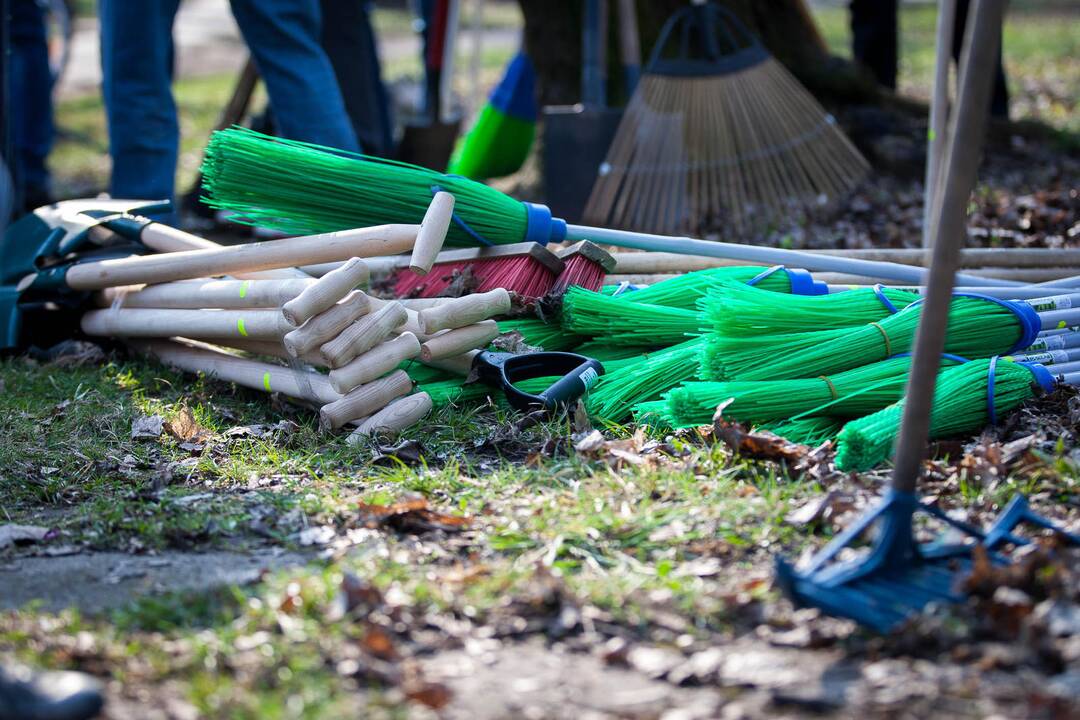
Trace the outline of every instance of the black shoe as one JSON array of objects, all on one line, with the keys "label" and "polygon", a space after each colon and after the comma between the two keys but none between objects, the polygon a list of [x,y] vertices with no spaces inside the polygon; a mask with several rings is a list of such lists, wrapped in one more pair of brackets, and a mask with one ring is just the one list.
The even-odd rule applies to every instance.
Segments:
[{"label": "black shoe", "polygon": [[47,672],[35,673],[26,668],[9,668],[0,668],[0,720],[88,720],[98,715],[104,703],[100,682],[87,675],[75,672]]}]

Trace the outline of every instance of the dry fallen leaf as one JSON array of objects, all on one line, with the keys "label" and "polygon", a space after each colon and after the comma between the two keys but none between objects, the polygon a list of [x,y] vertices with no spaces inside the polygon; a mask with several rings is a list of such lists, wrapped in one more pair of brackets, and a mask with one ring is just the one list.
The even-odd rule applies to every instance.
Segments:
[{"label": "dry fallen leaf", "polygon": [[471,518],[450,515],[431,510],[426,499],[422,497],[414,497],[389,505],[360,503],[358,507],[360,515],[360,522],[370,528],[387,527],[403,533],[421,533],[436,530],[448,532],[456,532],[470,526]]},{"label": "dry fallen leaf", "polygon": [[724,441],[734,452],[749,458],[779,461],[795,464],[804,459],[810,451],[809,447],[791,442],[782,437],[766,431],[753,432],[736,423],[729,422],[718,417],[714,421],[714,435]]},{"label": "dry fallen leaf", "polygon": [[190,408],[184,405],[177,414],[175,418],[165,423],[164,428],[170,435],[179,440],[187,442],[197,442],[206,439],[211,434],[209,430],[200,426],[197,422]]}]

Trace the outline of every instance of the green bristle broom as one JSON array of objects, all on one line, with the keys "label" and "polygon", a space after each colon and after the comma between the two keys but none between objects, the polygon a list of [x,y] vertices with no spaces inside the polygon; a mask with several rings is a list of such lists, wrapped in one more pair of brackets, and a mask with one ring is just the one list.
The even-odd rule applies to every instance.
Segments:
[{"label": "green bristle broom", "polygon": [[[1035,395],[1037,385],[1049,390],[1053,385],[1053,378],[1043,366],[1014,363],[1002,357],[974,361],[942,371],[939,375],[936,387],[930,425],[930,437],[935,438],[971,432],[995,421],[998,415],[1011,411]],[[847,423],[837,435],[836,466],[842,471],[860,471],[869,469],[890,457],[900,428],[903,404],[899,402],[877,412]]]},{"label": "green bristle broom", "polygon": [[469,223],[452,222],[446,238],[447,245],[507,244],[535,239],[527,236],[528,206],[482,184],[460,178],[450,186],[452,178],[431,170],[398,162],[341,151],[330,152],[319,146],[264,135],[240,128],[213,133],[203,165],[205,200],[210,207],[237,212],[234,221],[271,227],[289,233],[304,234],[391,223],[417,224],[416,197],[431,198],[435,189],[445,189],[455,195],[455,216],[466,215]]},{"label": "green bristle broom", "polygon": [[698,357],[705,338],[697,337],[668,348],[640,357],[605,363],[606,372],[594,385],[586,403],[589,415],[601,421],[614,422],[621,421],[629,415],[633,406],[641,402],[658,399],[662,393],[694,376],[698,365]]},{"label": "green bristle broom", "polygon": [[[764,381],[690,382],[674,388],[664,396],[667,402],[665,417],[674,427],[691,427],[711,422],[717,406],[725,402],[723,416],[741,422],[764,423],[791,418],[803,414],[824,412],[841,417],[858,417],[882,408],[898,399],[903,393],[910,364],[910,356],[898,356],[828,376],[801,379]],[[963,362],[963,358],[947,355],[942,362],[947,365]]]},{"label": "green bristle broom", "polygon": [[691,310],[695,309],[697,300],[724,283],[746,283],[756,280],[754,287],[780,293],[791,293],[794,279],[797,290],[806,285],[809,275],[802,271],[792,271],[785,268],[768,268],[761,266],[729,266],[689,272],[639,289],[630,289],[620,284],[603,286],[601,293],[607,295],[614,295],[628,302],[637,302],[681,308]]},{"label": "green bristle broom", "polygon": [[[203,165],[205,200],[210,207],[238,212],[237,221],[302,234],[333,231],[390,223],[419,224],[437,188],[456,196],[454,220],[447,238],[449,245],[505,244],[524,241],[541,243],[584,240],[633,249],[717,257],[745,263],[780,264],[816,271],[847,273],[918,285],[927,277],[924,268],[776,248],[663,236],[570,224],[556,217],[543,205],[518,201],[493,188],[467,178],[434,172],[411,165],[347,153],[331,148],[274,138],[237,127],[213,133]],[[1016,283],[960,274],[956,280],[969,285],[1011,285]]]},{"label": "green bristle broom", "polygon": [[[881,360],[910,350],[919,320],[919,305],[914,304],[880,321],[855,328],[737,338],[711,335],[703,354],[700,376],[706,380],[773,380],[811,377],[838,372]],[[969,358],[979,358],[1021,349],[1033,341],[1040,327],[1039,317],[1028,304],[1020,302],[998,301],[972,296],[957,296],[952,299],[945,352]]]},{"label": "green bristle broom", "polygon": [[547,322],[538,318],[516,318],[508,320],[499,320],[500,331],[504,334],[513,331],[520,332],[524,341],[528,345],[550,351],[561,351],[570,350],[586,340],[587,338],[568,332],[557,322]]},{"label": "green bristle broom", "polygon": [[720,335],[737,336],[799,332],[809,327],[821,330],[856,326],[879,321],[903,309],[920,298],[918,293],[879,286],[855,289],[839,293],[813,296],[780,294],[733,282],[725,282],[711,289],[698,303],[698,307],[711,328]]},{"label": "green bristle broom", "polygon": [[479,114],[472,128],[461,139],[452,154],[447,172],[478,180],[506,176],[519,170],[527,158],[535,137],[537,110],[535,95],[535,72],[527,56],[520,51],[509,63],[503,76]]},{"label": "green bristle broom", "polygon": [[612,297],[578,287],[571,287],[563,296],[561,319],[563,329],[576,334],[602,338],[611,343],[634,345],[669,345],[681,342],[691,335],[700,335],[698,311],[673,307],[636,302],[627,302],[618,297]]},{"label": "green bristle broom", "polygon": [[759,426],[794,443],[812,446],[817,446],[834,439],[842,427],[845,420],[827,415],[811,415],[809,416],[777,421]]}]

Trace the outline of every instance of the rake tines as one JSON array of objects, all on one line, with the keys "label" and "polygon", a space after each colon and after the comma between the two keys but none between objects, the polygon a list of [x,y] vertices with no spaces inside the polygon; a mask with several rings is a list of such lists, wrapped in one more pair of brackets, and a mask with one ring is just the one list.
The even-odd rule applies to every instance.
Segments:
[{"label": "rake tines", "polygon": [[[713,4],[691,6],[672,17],[662,31],[649,65],[624,115],[584,211],[587,222],[657,233],[698,233],[705,229],[730,226],[740,231],[798,208],[844,195],[857,184],[870,167],[833,119],[781,64],[725,9]],[[677,48],[668,47],[672,37],[680,37]]]}]

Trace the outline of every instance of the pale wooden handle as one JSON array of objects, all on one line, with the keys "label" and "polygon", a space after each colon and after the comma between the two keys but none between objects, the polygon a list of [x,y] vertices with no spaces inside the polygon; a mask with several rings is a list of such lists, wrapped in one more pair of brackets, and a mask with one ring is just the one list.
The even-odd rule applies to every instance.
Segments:
[{"label": "pale wooden handle", "polygon": [[202,344],[195,345],[159,340],[155,341],[138,341],[130,343],[135,348],[151,354],[166,364],[188,372],[205,373],[223,381],[266,392],[279,392],[285,395],[321,405],[338,401],[342,397],[333,390],[327,378],[319,373],[294,370],[277,365],[231,355]]},{"label": "pale wooden handle", "polygon": [[280,340],[289,327],[281,317],[279,312],[272,310],[253,310],[247,311],[225,310],[151,309],[106,309],[90,311],[84,314],[81,321],[81,328],[87,335],[129,337],[159,337],[182,336],[205,338],[248,338],[256,340]]},{"label": "pale wooden handle", "polygon": [[320,410],[320,426],[324,429],[336,429],[350,421],[366,417],[383,408],[394,399],[411,391],[413,382],[404,371],[398,370],[391,374],[355,389],[343,397],[325,405]]},{"label": "pale wooden handle", "polygon": [[474,359],[480,350],[474,349],[461,354],[425,360],[421,358],[421,362],[425,365],[463,376],[468,376],[471,372]]},{"label": "pale wooden handle", "polygon": [[117,288],[108,288],[95,294],[95,301],[100,305],[108,307],[118,300],[122,308],[156,308],[189,309],[217,308],[228,309],[257,308],[276,308],[295,297],[316,281],[312,279],[262,280],[222,280],[202,279],[145,286],[137,289]]},{"label": "pale wooden handle", "polygon": [[155,255],[135,256],[76,265],[67,270],[65,281],[74,290],[92,290],[125,285],[159,283],[185,279],[294,266],[303,263],[316,263],[406,252],[411,250],[415,240],[417,225],[388,225],[271,241]]},{"label": "pale wooden handle", "polygon": [[377,434],[395,434],[415,424],[431,412],[433,405],[431,397],[424,391],[395,400],[383,409],[362,422],[354,432],[347,437],[346,441],[351,445],[360,443],[367,437]]},{"label": "pale wooden handle", "polygon": [[485,346],[499,334],[499,329],[497,323],[491,319],[472,325],[442,332],[427,339],[421,346],[420,357],[424,362],[461,354],[467,351]]},{"label": "pale wooden handle", "polygon": [[355,358],[344,366],[333,370],[328,374],[331,385],[337,391],[344,394],[359,386],[382,376],[394,369],[404,361],[418,356],[420,351],[420,343],[412,333],[403,333],[394,339],[378,345]]},{"label": "pale wooden handle", "polygon": [[338,268],[327,274],[305,289],[297,296],[282,306],[282,313],[286,320],[295,326],[300,326],[309,319],[333,306],[359,285],[367,282],[369,272],[366,264],[360,258],[352,257]]},{"label": "pale wooden handle", "polygon": [[[422,341],[426,339],[428,335],[422,331],[417,311],[410,309],[406,305],[406,320],[396,328],[396,332],[400,333],[407,332],[412,332]],[[384,300],[372,297],[371,302],[373,308],[380,308],[389,303],[400,302],[396,300]]]},{"label": "pale wooden handle", "polygon": [[410,271],[418,275],[427,275],[443,245],[452,218],[455,201],[454,195],[441,191],[436,193],[428,207],[420,226],[409,262]]},{"label": "pale wooden handle", "polygon": [[420,311],[418,315],[421,328],[425,334],[432,335],[441,330],[463,327],[508,312],[511,308],[511,300],[508,292],[502,288],[497,288],[488,292],[469,295]]},{"label": "pale wooden handle", "polygon": [[322,360],[328,367],[335,368],[344,366],[357,356],[369,350],[386,338],[400,325],[407,320],[407,312],[398,302],[390,302],[356,321],[345,329],[335,338],[322,345],[320,351]]},{"label": "pale wooden handle", "polygon": [[[291,362],[298,360],[287,352],[280,341],[253,340],[245,338],[231,338],[227,339],[213,339],[214,344],[236,349],[255,354],[279,358]],[[324,366],[323,360],[317,351],[310,351],[297,358],[305,363],[315,366]],[[199,340],[203,338],[194,337],[193,340]]]},{"label": "pale wooden handle", "polygon": [[[222,246],[214,242],[160,223],[153,222],[143,227],[139,236],[143,244],[159,253],[170,253],[201,249],[218,248]],[[305,279],[311,276],[295,268],[281,268],[246,273],[242,272],[234,273],[234,277],[242,279]]]},{"label": "pale wooden handle", "polygon": [[369,297],[361,291],[355,291],[334,306],[310,319],[299,328],[287,333],[282,339],[287,351],[295,357],[299,357],[335,337],[359,317],[366,313],[370,307]]}]

